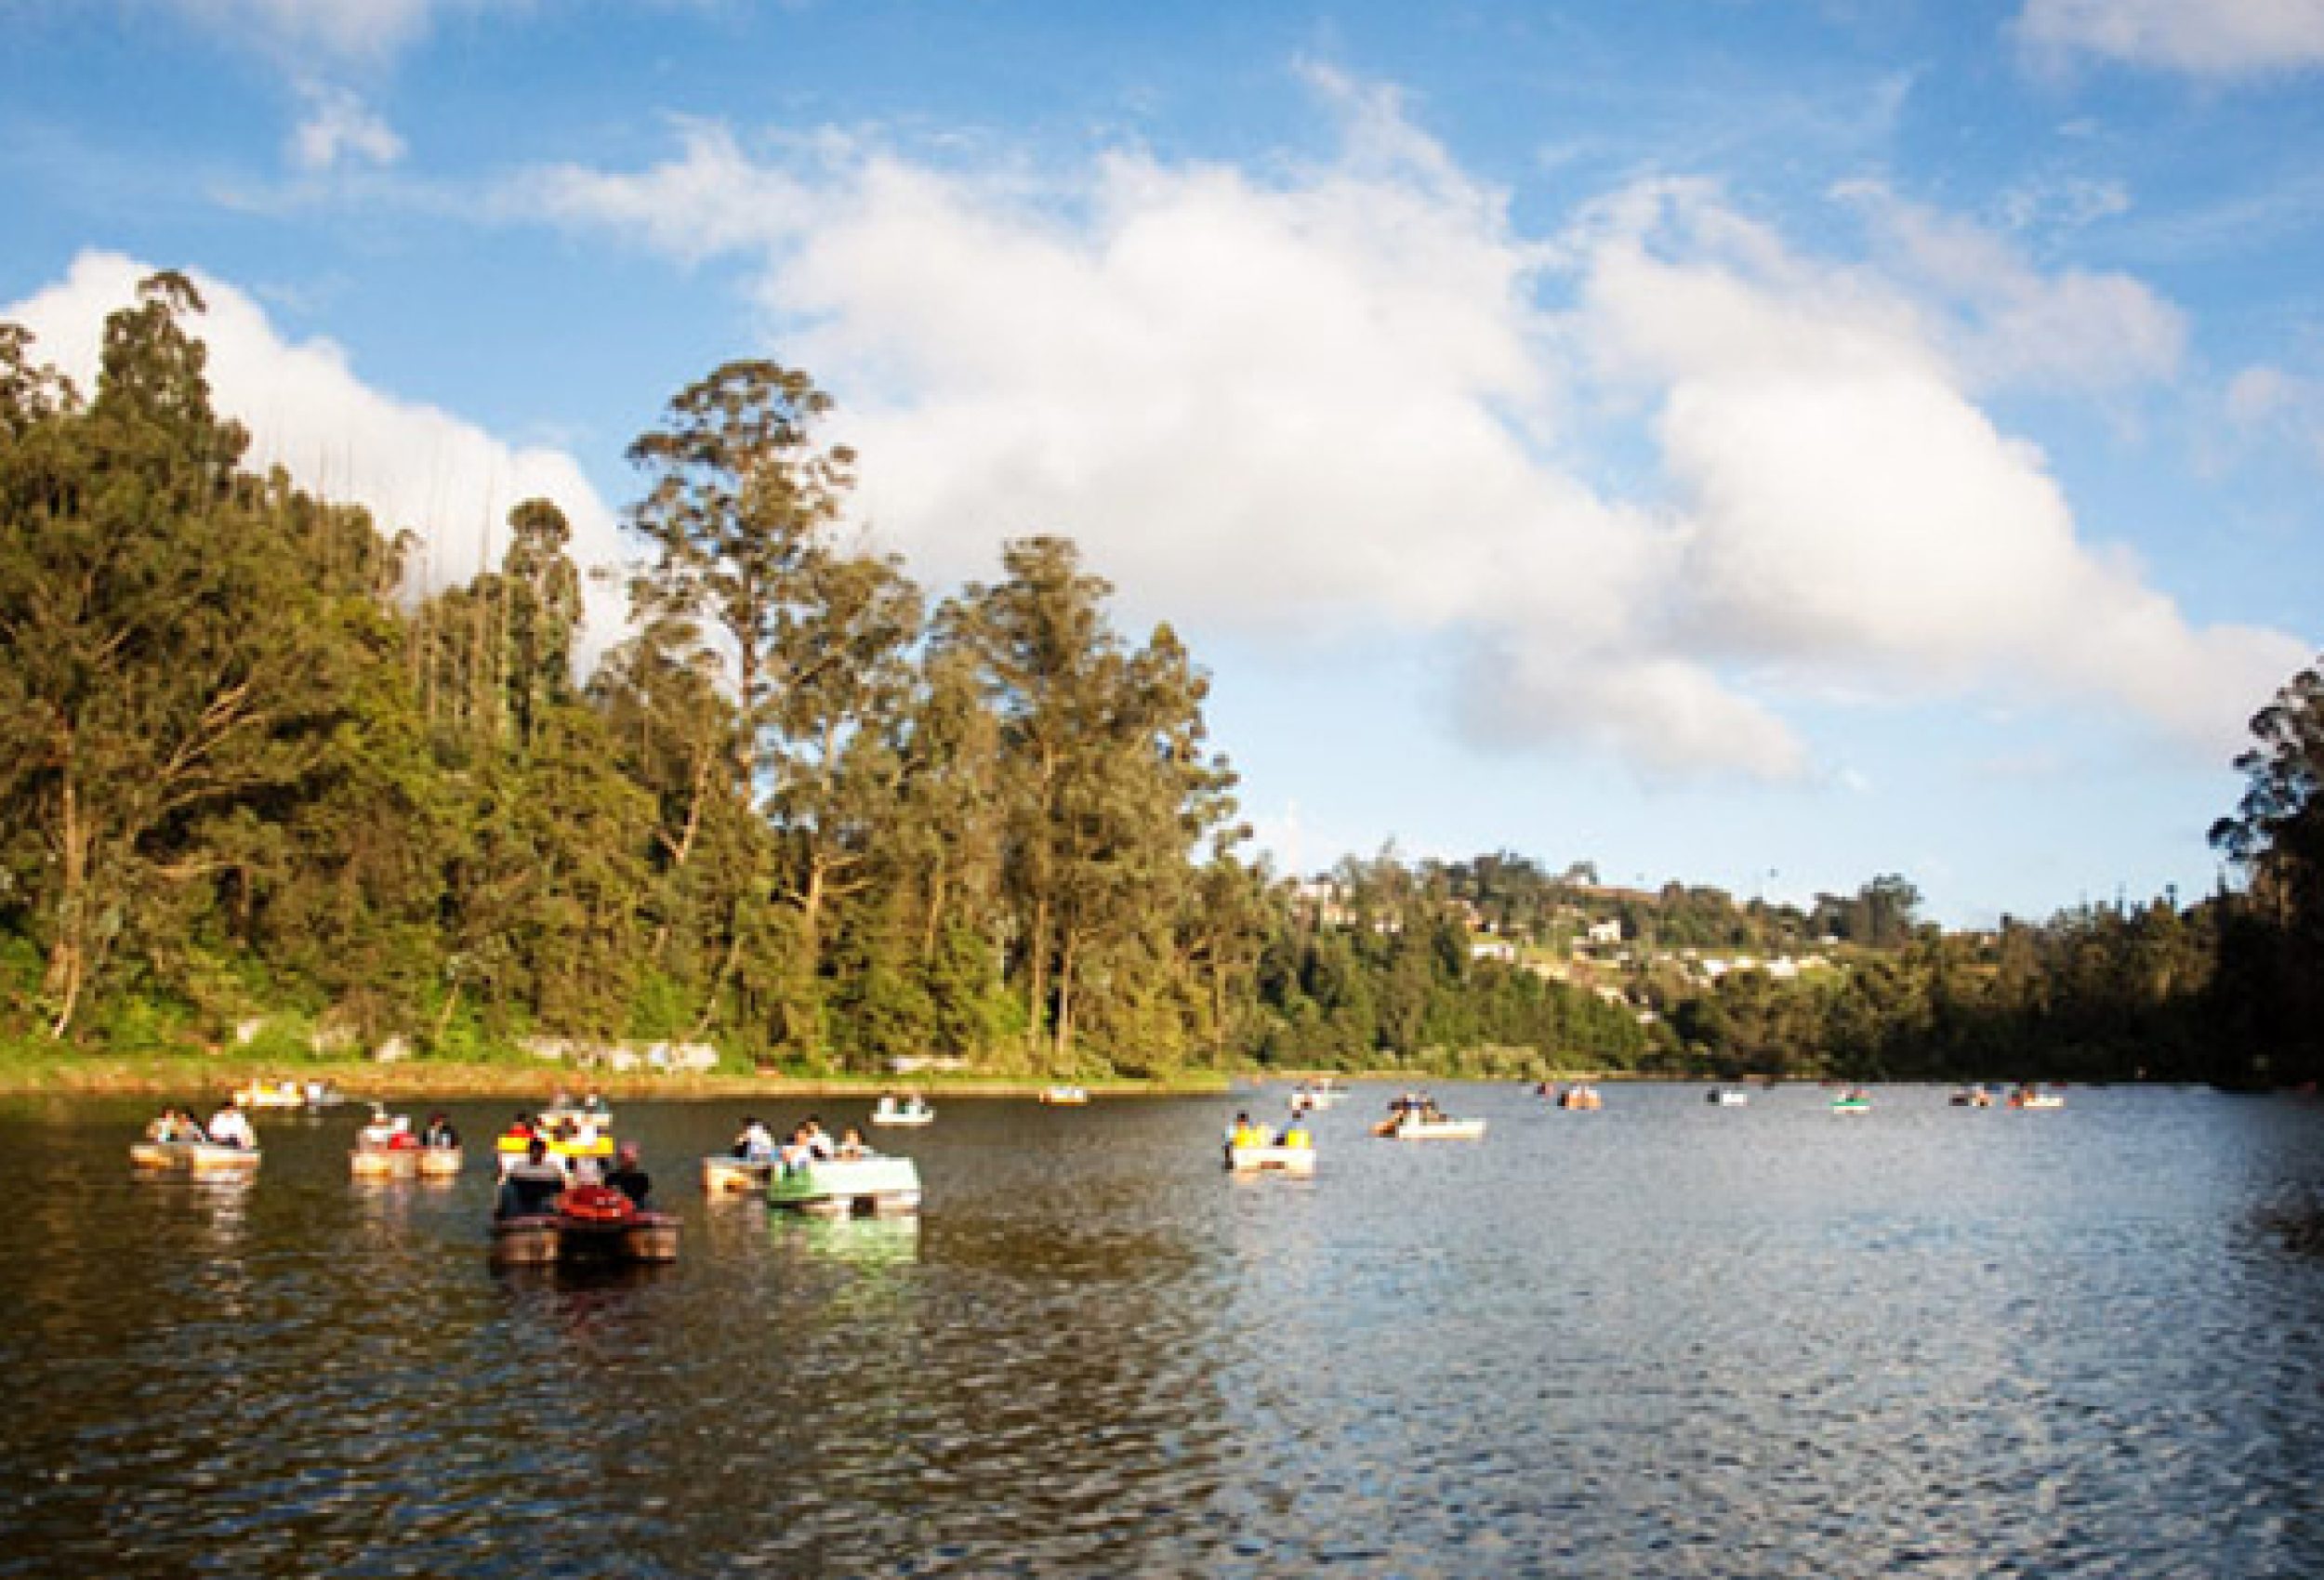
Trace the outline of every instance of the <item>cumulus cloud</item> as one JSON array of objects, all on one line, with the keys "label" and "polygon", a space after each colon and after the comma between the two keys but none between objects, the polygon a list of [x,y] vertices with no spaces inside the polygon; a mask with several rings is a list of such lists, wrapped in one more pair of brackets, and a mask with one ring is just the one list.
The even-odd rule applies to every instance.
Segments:
[{"label": "cumulus cloud", "polygon": [[[723,253],[747,259],[779,352],[833,386],[864,459],[864,502],[878,531],[935,578],[989,573],[996,540],[1037,530],[1069,532],[1140,606],[1286,635],[1425,634],[1468,655],[1458,713],[1476,737],[1506,744],[1587,740],[1658,774],[1710,769],[1784,778],[1811,767],[1784,703],[1871,688],[2095,698],[2215,748],[2304,649],[2278,633],[2194,629],[2131,568],[2088,544],[2039,452],[1999,429],[1972,397],[1987,385],[2116,388],[2169,375],[2185,341],[2177,311],[2127,276],[2043,273],[2002,239],[1868,188],[1848,193],[1884,240],[1877,262],[1818,259],[1698,182],[1644,182],[1609,196],[1552,239],[1521,233],[1500,191],[1470,177],[1410,124],[1393,97],[1318,71],[1310,78],[1348,128],[1339,157],[1267,174],[1116,150],[1066,173],[953,168],[839,136],[749,148],[723,127],[688,125],[670,161],[634,173],[562,168],[528,177],[510,201],[571,224],[608,227],[687,261]],[[1589,481],[1590,445],[1610,431],[1657,462],[1648,482],[1620,494]]]},{"label": "cumulus cloud", "polygon": [[2014,24],[2021,40],[2040,61],[2055,62],[2083,57],[2201,76],[2223,77],[2315,68],[2324,64],[2324,0],[2028,0]]},{"label": "cumulus cloud", "polygon": [[326,172],[348,163],[363,163],[383,167],[398,163],[406,150],[403,138],[350,90],[321,84],[303,85],[301,92],[309,112],[291,136],[289,152],[295,164],[309,172]]},{"label": "cumulus cloud", "polygon": [[1889,688],[2021,690],[2101,699],[2207,746],[2234,737],[2231,700],[2264,693],[2305,646],[2286,634],[2230,626],[2196,630],[2122,559],[2081,541],[2069,506],[2037,448],[2002,433],[1968,396],[1913,305],[1860,271],[1819,265],[1738,224],[1708,189],[1669,185],[1634,191],[1591,245],[1583,313],[1608,361],[1659,388],[1657,430],[1666,475],[1684,520],[1685,549],[1676,573],[1700,639],[1775,666],[1796,682],[1832,687],[1880,675]]},{"label": "cumulus cloud", "polygon": [[[303,484],[330,498],[364,505],[386,534],[409,527],[422,539],[410,573],[429,590],[467,579],[506,549],[506,514],[520,500],[541,495],[558,503],[573,528],[572,554],[583,569],[617,563],[620,552],[616,520],[569,454],[547,448],[513,446],[436,407],[398,399],[363,384],[338,348],[325,340],[285,341],[256,301],[226,282],[195,274],[208,309],[193,327],[209,350],[208,370],[217,408],[242,420],[252,432],[251,464],[282,466]],[[136,285],[152,268],[119,254],[88,251],[75,260],[63,280],[3,310],[0,318],[23,324],[36,336],[33,354],[70,374],[83,389],[93,389],[104,317],[134,300]],[[621,615],[614,597],[592,586],[588,650],[591,657],[615,634]]]}]

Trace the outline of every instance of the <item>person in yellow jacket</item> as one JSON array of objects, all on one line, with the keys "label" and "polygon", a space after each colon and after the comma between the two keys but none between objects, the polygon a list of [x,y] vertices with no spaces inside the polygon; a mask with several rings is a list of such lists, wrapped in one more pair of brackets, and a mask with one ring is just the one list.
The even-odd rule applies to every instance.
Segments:
[{"label": "person in yellow jacket", "polygon": [[1230,1134],[1230,1145],[1237,1149],[1262,1147],[1271,1144],[1272,1138],[1264,1128],[1254,1124],[1247,1113],[1238,1113]]}]

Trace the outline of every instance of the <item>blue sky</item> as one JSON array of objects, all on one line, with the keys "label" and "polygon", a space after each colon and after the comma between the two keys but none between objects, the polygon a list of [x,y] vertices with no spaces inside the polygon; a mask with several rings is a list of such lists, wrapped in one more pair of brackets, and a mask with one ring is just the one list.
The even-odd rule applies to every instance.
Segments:
[{"label": "blue sky", "polygon": [[1245,810],[1282,862],[1513,849],[1630,883],[1680,879],[1800,902],[1897,871],[1955,924],[2214,883],[2204,828],[2234,804],[2244,719],[2316,649],[2324,612],[2324,0],[1613,0],[1586,6],[745,4],[739,0],[0,0],[0,301],[63,366],[86,369],[98,323],[144,268],[187,267],[208,286],[216,381],[268,457],[427,536],[431,576],[468,574],[515,498],[548,492],[576,519],[584,558],[613,562],[634,483],[621,453],[680,386],[733,356],[770,355],[814,374],[865,454],[860,525],[935,588],[992,572],[1003,538],[1064,531],[1117,586],[1124,625],[1170,619],[1214,673],[1213,735],[1243,772]]}]

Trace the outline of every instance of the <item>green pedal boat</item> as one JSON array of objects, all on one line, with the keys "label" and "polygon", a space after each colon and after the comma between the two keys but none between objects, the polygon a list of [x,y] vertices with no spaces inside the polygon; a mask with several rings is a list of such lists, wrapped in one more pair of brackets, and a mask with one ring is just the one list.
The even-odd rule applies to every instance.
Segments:
[{"label": "green pedal boat", "polygon": [[777,1166],[770,1174],[766,1196],[771,1206],[831,1216],[912,1213],[920,1207],[921,1191],[916,1165],[910,1158],[875,1155],[857,1158],[820,1160],[789,1167]]}]

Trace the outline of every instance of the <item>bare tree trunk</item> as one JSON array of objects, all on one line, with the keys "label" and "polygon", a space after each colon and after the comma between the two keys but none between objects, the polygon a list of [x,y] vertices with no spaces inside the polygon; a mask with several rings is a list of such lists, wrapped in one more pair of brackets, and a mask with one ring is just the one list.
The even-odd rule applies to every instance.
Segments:
[{"label": "bare tree trunk", "polygon": [[948,865],[945,848],[940,840],[927,884],[927,902],[919,955],[923,968],[932,962],[941,930],[941,922],[948,882]]},{"label": "bare tree trunk", "polygon": [[701,1010],[691,1032],[689,1040],[699,1041],[705,1036],[716,1017],[718,1002],[725,982],[731,976],[738,961],[742,947],[742,932],[738,915],[730,915],[730,937],[728,946],[706,988]]},{"label": "bare tree trunk", "polygon": [[807,881],[800,898],[800,942],[807,974],[812,979],[819,974],[822,914],[826,894],[827,865],[824,857],[816,853],[809,855]]},{"label": "bare tree trunk", "polygon": [[1046,999],[1049,978],[1050,915],[1048,901],[1045,897],[1036,902],[1028,964],[1028,1048],[1037,1056],[1043,1052],[1044,1031],[1048,1020]]},{"label": "bare tree trunk", "polygon": [[[664,833],[659,836],[671,853],[672,874],[683,873],[700,829],[715,753],[706,743],[696,751],[684,827],[674,842]],[[659,923],[649,953],[657,963],[665,961],[672,928],[667,916]]]},{"label": "bare tree trunk", "polygon": [[90,836],[83,827],[76,784],[69,772],[64,776],[60,791],[61,869],[57,933],[44,976],[43,995],[59,1007],[48,1032],[53,1040],[60,1040],[70,1028],[86,979],[88,955],[88,891]]},{"label": "bare tree trunk", "polygon": [[1062,945],[1057,976],[1057,995],[1058,1001],[1054,1051],[1055,1068],[1061,1073],[1070,1072],[1074,1025],[1074,990],[1076,957],[1075,940],[1069,930]]}]

